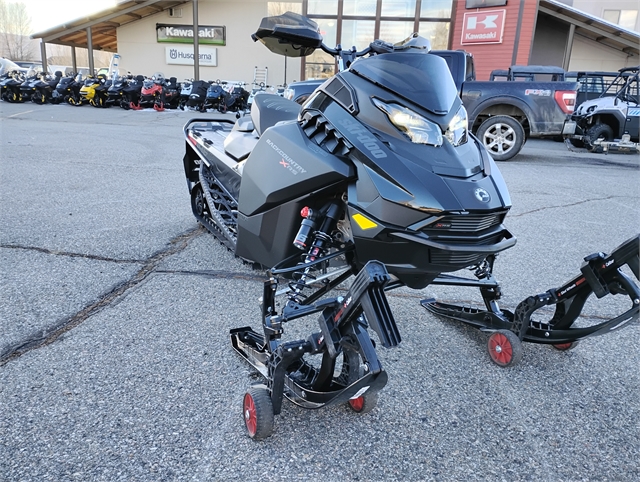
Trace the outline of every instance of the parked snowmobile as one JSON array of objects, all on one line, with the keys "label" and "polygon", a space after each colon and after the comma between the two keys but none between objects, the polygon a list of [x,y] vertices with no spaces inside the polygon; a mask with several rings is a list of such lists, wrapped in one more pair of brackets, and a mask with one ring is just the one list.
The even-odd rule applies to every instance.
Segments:
[{"label": "parked snowmobile", "polygon": [[131,75],[121,74],[117,74],[112,80],[111,84],[107,90],[107,97],[105,103],[106,106],[110,106],[115,105],[119,106],[123,100],[123,92],[129,80],[133,78]]},{"label": "parked snowmobile", "polygon": [[120,106],[126,110],[131,109],[137,110],[141,109],[140,104],[140,97],[145,77],[141,75],[137,75],[134,79],[129,80],[126,85],[123,89],[123,98],[121,102]]},{"label": "parked snowmobile", "polygon": [[[372,409],[387,379],[367,329],[372,328],[383,347],[392,348],[402,341],[384,292],[399,286],[421,289],[432,283],[479,287],[487,310],[476,310],[469,322],[491,333],[489,349],[498,352],[531,336],[527,315],[552,297],[544,296],[514,314],[499,308],[500,288],[492,274],[495,256],[517,243],[503,222],[511,206],[508,190],[496,165],[482,144],[468,132],[467,117],[445,60],[429,53],[429,42],[415,34],[396,46],[377,39],[362,51],[325,47],[315,22],[290,12],[280,16],[264,18],[254,37],[275,53],[297,57],[309,55],[318,48],[337,57],[346,69],[321,85],[303,106],[273,94],[255,95],[250,116],[243,116],[234,123],[223,116],[191,120],[185,125],[186,151],[183,161],[194,216],[240,259],[268,268],[262,299],[262,334],[246,327],[231,330],[232,347],[265,377],[265,384],[252,387],[243,398],[243,415],[250,438],[261,439],[272,434],[274,414],[280,413],[283,397],[304,408],[315,408],[346,402],[354,411],[364,413]],[[573,337],[566,332],[582,307],[577,302],[556,334],[552,329],[530,341],[562,345],[598,332],[582,330]],[[639,297],[634,283],[618,282],[618,268],[626,263],[637,268],[638,258],[629,254],[638,241],[631,240],[612,264],[613,292]],[[283,342],[283,323],[311,315],[318,317],[319,331],[305,339]],[[423,304],[444,316],[463,318],[469,309],[427,301]],[[349,290],[340,296],[327,298],[333,289],[353,276]],[[476,278],[467,278],[446,274],[470,267]],[[516,362],[516,358],[491,358],[502,366]],[[582,289],[599,277],[597,273],[583,280]],[[569,286],[561,296],[577,297]],[[286,279],[286,286],[278,290],[280,280]],[[638,316],[637,302],[630,316]]]},{"label": "parked snowmobile", "polygon": [[210,84],[207,90],[204,103],[201,110],[204,111],[209,109],[218,110],[220,109],[221,105],[224,105],[224,100],[229,94],[224,88],[223,84],[219,79]]},{"label": "parked snowmobile", "polygon": [[247,110],[250,93],[244,89],[244,83],[235,83],[228,86],[226,90],[226,96],[219,102],[218,109],[221,112],[239,112]]},{"label": "parked snowmobile", "polygon": [[24,81],[20,86],[20,98],[22,102],[33,101],[36,93],[36,85],[40,80],[40,73],[36,72],[34,69],[30,69],[27,73]]},{"label": "parked snowmobile", "polygon": [[160,72],[155,72],[152,77],[144,80],[140,95],[139,108],[153,108],[156,110],[164,110],[163,99],[163,89],[165,85],[165,76]]},{"label": "parked snowmobile", "polygon": [[188,101],[192,91],[192,87],[193,79],[188,79],[180,82],[180,91],[178,105],[178,109],[184,110]]},{"label": "parked snowmobile", "polygon": [[79,73],[75,75],[73,74],[62,78],[56,87],[57,97],[61,97],[63,101],[73,105],[81,105],[81,101],[80,90],[84,83],[83,75]]},{"label": "parked snowmobile", "polygon": [[21,91],[21,86],[25,80],[25,76],[19,71],[13,71],[4,79],[0,83],[1,96],[3,100],[13,103],[19,103],[24,102]]},{"label": "parked snowmobile", "polygon": [[168,81],[165,82],[161,98],[161,103],[160,108],[156,108],[156,110],[162,110],[165,108],[174,109],[178,107],[180,99],[180,86],[177,82],[177,77],[170,77]]},{"label": "parked snowmobile", "polygon": [[35,85],[36,90],[31,99],[36,103],[40,104],[51,103],[58,103],[58,98],[53,98],[53,92],[55,92],[57,85],[62,78],[62,72],[57,70],[53,76],[43,74]]},{"label": "parked snowmobile", "polygon": [[203,112],[204,112],[204,106],[208,89],[211,83],[201,80],[193,81],[191,87],[191,92],[187,101],[186,102],[185,107]]},{"label": "parked snowmobile", "polygon": [[106,77],[103,75],[96,76],[88,76],[85,80],[79,92],[82,105],[87,103],[95,107],[104,107],[107,97],[107,91],[108,87],[106,84]]}]

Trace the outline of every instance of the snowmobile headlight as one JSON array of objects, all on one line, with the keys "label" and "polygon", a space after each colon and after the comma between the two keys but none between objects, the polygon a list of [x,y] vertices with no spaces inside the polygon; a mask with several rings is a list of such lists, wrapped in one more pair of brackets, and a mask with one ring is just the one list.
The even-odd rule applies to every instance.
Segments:
[{"label": "snowmobile headlight", "polygon": [[435,146],[441,146],[443,142],[442,132],[439,126],[423,117],[417,113],[407,108],[395,103],[386,103],[374,98],[372,98],[374,105],[387,114],[388,118],[395,127],[408,136],[413,143],[424,144]]},{"label": "snowmobile headlight", "polygon": [[467,142],[468,138],[467,132],[468,130],[468,121],[466,109],[462,106],[461,106],[456,114],[450,122],[447,130],[444,135],[455,148]]}]

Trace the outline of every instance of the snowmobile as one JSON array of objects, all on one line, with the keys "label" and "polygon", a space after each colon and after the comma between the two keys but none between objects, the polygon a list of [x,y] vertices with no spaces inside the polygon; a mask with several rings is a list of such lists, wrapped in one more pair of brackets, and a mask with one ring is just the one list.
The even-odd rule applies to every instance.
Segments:
[{"label": "snowmobile", "polygon": [[155,72],[152,77],[144,80],[140,95],[139,106],[133,108],[137,110],[145,108],[152,108],[155,110],[164,110],[163,95],[163,89],[166,84],[164,74],[160,72]]},{"label": "snowmobile", "polygon": [[56,97],[62,99],[62,101],[76,106],[81,105],[82,101],[81,102],[80,90],[84,83],[84,79],[81,73],[76,74],[70,74],[60,80],[56,87]]},{"label": "snowmobile", "polygon": [[[226,95],[218,102],[218,110],[223,113],[230,112],[237,112],[246,111],[250,94],[250,93],[244,89],[244,83],[231,83],[226,89]],[[238,119],[241,115],[237,114]]]},{"label": "snowmobile", "polygon": [[95,107],[104,107],[106,101],[108,88],[111,84],[111,82],[107,85],[107,81],[105,75],[99,75],[97,76],[88,76],[85,80],[83,86],[79,89],[80,99],[80,104],[89,104]]},{"label": "snowmobile", "polygon": [[127,110],[131,109],[138,110],[143,109],[140,106],[140,100],[141,92],[145,78],[143,75],[138,75],[134,78],[129,80],[123,88],[122,99],[120,105],[123,109]]},{"label": "snowmobile", "polygon": [[56,90],[57,85],[62,78],[62,71],[56,71],[54,75],[48,75],[42,74],[39,81],[35,85],[36,92],[32,97],[33,102],[40,104],[44,104],[48,102],[56,104],[60,97],[54,99],[53,94]]},{"label": "snowmobile", "polygon": [[1,98],[7,102],[16,103],[21,103],[27,100],[22,97],[21,86],[25,81],[25,75],[19,71],[11,71],[0,83]]},{"label": "snowmobile", "polygon": [[203,80],[196,80],[191,83],[191,91],[188,98],[183,106],[192,110],[197,110],[201,112],[205,112],[205,106],[206,96],[211,83]]},{"label": "snowmobile", "polygon": [[107,88],[107,98],[105,102],[105,106],[110,106],[115,105],[120,106],[123,100],[123,92],[129,81],[133,79],[133,76],[130,74],[124,73],[118,73],[113,77],[111,85]]},{"label": "snowmobile", "polygon": [[[230,330],[232,347],[265,378],[265,382],[251,387],[243,399],[243,416],[249,436],[257,441],[272,434],[274,415],[280,413],[284,396],[301,407],[313,409],[343,403],[362,414],[372,410],[388,378],[378,358],[370,329],[385,348],[396,347],[402,339],[385,295],[388,290],[402,286],[420,289],[432,284],[479,287],[486,309],[470,312],[467,308],[425,300],[424,305],[441,315],[459,319],[491,333],[489,351],[506,353],[523,340],[563,345],[575,340],[566,333],[581,308],[573,304],[557,336],[549,324],[546,334],[530,340],[529,316],[542,304],[560,295],[541,296],[515,315],[498,307],[501,290],[491,271],[497,254],[515,245],[516,239],[503,223],[511,205],[508,189],[496,165],[480,141],[468,132],[467,117],[445,60],[429,53],[429,41],[416,34],[396,45],[377,40],[361,51],[324,46],[316,23],[292,12],[264,19],[253,38],[280,55],[305,56],[319,48],[337,58],[343,70],[320,86],[302,106],[275,94],[255,95],[250,113],[233,122],[226,116],[191,119],[184,127],[186,150],[183,162],[194,217],[240,259],[268,270],[261,300],[262,334],[247,326]],[[627,263],[637,268],[637,240],[631,240],[602,274],[597,266],[586,275],[579,288],[591,287],[594,280],[604,279],[599,292],[626,293],[637,301],[629,316],[638,318],[638,288],[625,278],[618,283],[618,268]],[[305,339],[282,341],[285,322],[315,315],[320,329]],[[517,361],[516,356],[491,359],[504,367]],[[471,267],[474,279],[448,274]],[[562,300],[579,296],[570,286],[563,291]],[[350,285],[337,297],[334,290],[350,280]],[[592,335],[592,331],[581,331],[574,338]]]},{"label": "snowmobile", "polygon": [[221,82],[218,78],[215,82],[211,82],[208,88],[206,93],[205,100],[200,110],[203,112],[209,109],[218,110],[224,103],[225,99],[229,94],[224,88],[222,81]]},{"label": "snowmobile", "polygon": [[161,111],[166,108],[173,109],[177,108],[179,104],[181,87],[177,81],[177,77],[171,77],[164,83],[161,99],[160,105],[155,110]]}]

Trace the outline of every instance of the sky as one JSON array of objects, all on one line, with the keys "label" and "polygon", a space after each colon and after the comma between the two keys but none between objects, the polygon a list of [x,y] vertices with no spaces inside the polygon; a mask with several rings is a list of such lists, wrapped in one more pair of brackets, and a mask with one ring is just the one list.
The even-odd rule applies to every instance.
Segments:
[{"label": "sky", "polygon": [[[20,0],[26,6],[31,19],[32,33],[37,33],[62,24],[105,9],[110,7],[116,4],[116,0]],[[16,3],[18,0],[5,0],[9,3]]]}]

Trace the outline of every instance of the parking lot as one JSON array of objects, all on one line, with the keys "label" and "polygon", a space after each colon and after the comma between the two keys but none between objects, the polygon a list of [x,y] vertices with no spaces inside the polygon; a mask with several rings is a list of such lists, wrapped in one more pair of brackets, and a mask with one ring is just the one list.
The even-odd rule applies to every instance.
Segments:
[{"label": "parking lot", "polygon": [[[559,352],[546,345],[525,344],[522,363],[504,370],[489,361],[485,333],[433,316],[418,304],[431,295],[453,303],[480,300],[478,293],[464,288],[429,287],[420,291],[400,289],[388,294],[403,340],[398,348],[377,351],[390,379],[374,412],[360,416],[343,406],[307,411],[285,402],[271,438],[257,443],[247,438],[241,416],[242,396],[258,375],[230,348],[229,329],[249,325],[259,330],[263,273],[247,268],[197,224],[192,214],[181,162],[185,147],[181,128],[192,113],[179,111],[133,111],[1,102],[0,111],[0,481],[349,480],[372,481],[467,480],[640,481],[640,325],[636,323],[606,336],[584,339],[575,350]],[[637,155],[572,153],[560,142],[531,140],[514,160],[499,164],[514,203],[506,224],[518,239],[517,245],[498,257],[495,272],[503,287],[502,305],[513,310],[520,300],[556,287],[578,274],[583,257],[598,251],[608,252],[640,230],[640,169]],[[589,301],[583,313],[586,321],[612,318],[629,308],[627,299],[612,296]],[[317,326],[284,328],[307,336]]]}]

